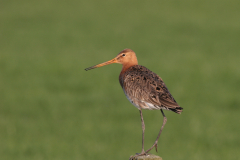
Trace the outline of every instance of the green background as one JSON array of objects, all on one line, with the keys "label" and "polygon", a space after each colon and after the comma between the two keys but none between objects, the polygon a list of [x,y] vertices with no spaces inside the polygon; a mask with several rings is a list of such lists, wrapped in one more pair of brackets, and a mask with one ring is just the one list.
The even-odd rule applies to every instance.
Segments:
[{"label": "green background", "polygon": [[[151,0],[147,1],[131,0],[102,1],[62,0],[43,0],[39,1],[25,0],[2,0],[0,4],[0,160],[69,160],[104,160],[109,159],[122,160],[141,151],[141,124],[139,112],[126,98],[117,80],[122,67],[118,64],[114,64],[86,72],[84,69],[93,65],[104,62],[113,58],[123,49],[130,48],[136,52],[139,63],[158,74],[164,81],[178,103],[184,110],[181,115],[169,111],[165,111],[168,121],[159,140],[158,154],[153,149],[151,153],[161,156],[165,160],[201,160],[205,159],[214,160],[240,160],[240,61],[240,9],[239,0],[204,0],[200,1],[190,0],[177,1],[167,0]],[[155,140],[163,119],[160,111],[153,111],[143,110],[146,127],[145,149],[149,148]]]}]

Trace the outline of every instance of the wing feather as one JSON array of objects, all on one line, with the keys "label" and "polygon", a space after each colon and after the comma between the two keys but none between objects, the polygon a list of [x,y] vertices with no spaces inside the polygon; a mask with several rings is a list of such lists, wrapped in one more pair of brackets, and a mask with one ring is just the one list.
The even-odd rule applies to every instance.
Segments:
[{"label": "wing feather", "polygon": [[134,99],[140,101],[136,103],[144,102],[153,104],[156,108],[160,109],[164,109],[171,110],[177,113],[181,113],[182,109],[177,103],[173,97],[170,93],[162,79],[156,74],[145,67],[140,65],[136,65],[131,67],[125,72],[120,81],[127,95],[130,99]]}]

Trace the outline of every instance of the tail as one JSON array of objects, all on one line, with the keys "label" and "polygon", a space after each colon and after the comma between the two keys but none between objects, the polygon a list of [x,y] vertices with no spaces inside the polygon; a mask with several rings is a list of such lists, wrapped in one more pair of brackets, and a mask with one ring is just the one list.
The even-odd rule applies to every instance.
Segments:
[{"label": "tail", "polygon": [[181,114],[181,113],[183,109],[182,107],[177,107],[173,108],[170,108],[168,109],[176,113]]}]

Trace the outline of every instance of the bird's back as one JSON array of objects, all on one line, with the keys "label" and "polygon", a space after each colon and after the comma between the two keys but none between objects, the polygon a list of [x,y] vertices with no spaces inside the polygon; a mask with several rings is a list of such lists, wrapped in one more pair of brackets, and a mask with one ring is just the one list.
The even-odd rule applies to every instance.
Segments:
[{"label": "bird's back", "polygon": [[156,74],[145,67],[140,65],[135,65],[125,70],[125,72],[120,74],[119,79],[119,81],[123,89],[125,94],[130,102],[135,106],[138,108],[143,109],[147,109],[151,110],[158,109],[156,110],[163,109],[170,110],[180,114],[181,113],[183,108],[179,106],[173,97],[170,93],[162,79]]}]

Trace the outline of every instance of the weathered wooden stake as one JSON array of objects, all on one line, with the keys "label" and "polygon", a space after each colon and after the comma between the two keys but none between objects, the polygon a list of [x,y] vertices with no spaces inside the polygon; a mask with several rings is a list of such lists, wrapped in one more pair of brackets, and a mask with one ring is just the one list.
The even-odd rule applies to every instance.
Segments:
[{"label": "weathered wooden stake", "polygon": [[[134,160],[162,160],[162,158],[158,156],[152,154],[148,154],[150,155],[139,156],[133,159]],[[131,158],[132,157],[134,156],[130,156],[130,160]]]}]

